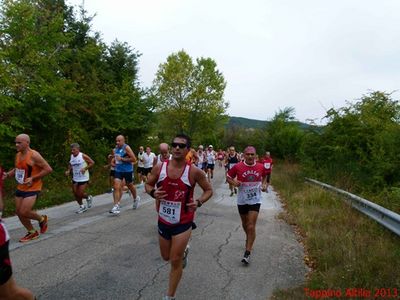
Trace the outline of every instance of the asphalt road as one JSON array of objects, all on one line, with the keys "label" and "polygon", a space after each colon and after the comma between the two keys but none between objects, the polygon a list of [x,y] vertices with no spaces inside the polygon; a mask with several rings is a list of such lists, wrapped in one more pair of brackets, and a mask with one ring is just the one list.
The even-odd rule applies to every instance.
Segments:
[{"label": "asphalt road", "polygon": [[[123,195],[122,210],[120,216],[112,216],[108,212],[112,205],[112,194],[105,194],[94,197],[94,207],[79,216],[73,212],[78,208],[75,202],[69,203],[41,211],[49,215],[49,230],[37,240],[24,244],[19,243],[18,239],[26,233],[16,218],[9,218],[5,220],[11,235],[11,256],[15,278],[19,284],[32,290],[40,300],[85,299],[161,299],[167,289],[169,265],[161,259],[158,246],[157,217],[153,199],[144,193],[143,188],[139,188],[138,192],[142,199],[138,210],[131,210],[132,202],[128,194]],[[193,231],[188,265],[185,270],[177,294],[177,299],[268,299],[274,289],[293,287],[304,282],[307,269],[303,262],[303,251],[291,227],[276,217],[281,209],[281,204],[274,191],[263,193],[263,202],[257,225],[257,237],[249,266],[243,266],[240,261],[244,251],[244,235],[237,210],[235,197],[229,197],[230,192],[224,178],[222,168],[217,168],[213,181],[214,196],[197,211],[196,219],[197,229]]]}]

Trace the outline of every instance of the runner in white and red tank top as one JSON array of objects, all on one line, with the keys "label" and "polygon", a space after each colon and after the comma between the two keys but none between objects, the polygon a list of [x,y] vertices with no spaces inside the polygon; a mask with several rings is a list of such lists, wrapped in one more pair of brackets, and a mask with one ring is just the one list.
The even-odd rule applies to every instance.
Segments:
[{"label": "runner in white and red tank top", "polygon": [[261,191],[265,191],[267,184],[266,182],[267,174],[263,164],[255,162],[256,150],[253,146],[248,146],[244,151],[244,161],[236,164],[227,172],[227,182],[238,188],[238,195],[237,200],[238,208],[242,223],[242,225],[246,235],[246,247],[242,262],[247,265],[249,262],[250,255],[256,235],[256,223],[261,204],[261,200],[262,196]]},{"label": "runner in white and red tank top", "polygon": [[0,299],[6,299],[4,300],[12,299],[31,300],[35,299],[31,291],[21,287],[16,283],[14,278],[12,274],[12,267],[10,258],[9,253],[9,241],[10,237],[6,227],[2,220],[3,203],[2,196],[3,191],[2,187],[4,175],[2,167],[0,165]]},{"label": "runner in white and red tank top", "polygon": [[[192,230],[196,227],[194,223],[195,210],[208,200],[212,195],[212,189],[210,184],[207,180],[204,172],[192,164],[187,164],[185,159],[191,145],[190,137],[183,135],[177,135],[171,143],[172,159],[157,165],[152,169],[145,186],[146,192],[156,199],[156,205],[158,212],[158,224],[160,251],[162,258],[167,261],[170,261],[171,269],[169,276],[169,285],[166,299],[174,299],[176,291],[182,275],[182,270],[187,261],[188,245]],[[193,194],[196,183],[202,188],[203,192],[200,197],[194,200]]]}]

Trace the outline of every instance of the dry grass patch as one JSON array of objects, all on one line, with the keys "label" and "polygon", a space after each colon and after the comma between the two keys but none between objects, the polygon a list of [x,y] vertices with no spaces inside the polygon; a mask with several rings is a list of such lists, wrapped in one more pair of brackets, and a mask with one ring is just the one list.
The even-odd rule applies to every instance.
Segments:
[{"label": "dry grass patch", "polygon": [[377,223],[353,209],[343,201],[341,197],[304,182],[297,165],[277,164],[274,171],[272,184],[278,192],[285,203],[286,212],[280,215],[290,224],[295,225],[305,247],[306,255],[305,261],[313,268],[306,281],[305,286],[297,287],[287,291],[277,291],[274,295],[275,299],[311,299],[306,297],[303,288],[316,290],[339,289],[345,294],[347,288],[363,288],[371,291],[372,296],[376,288],[384,288],[397,289],[400,297],[400,271],[398,267],[400,263],[400,237],[387,230]]}]

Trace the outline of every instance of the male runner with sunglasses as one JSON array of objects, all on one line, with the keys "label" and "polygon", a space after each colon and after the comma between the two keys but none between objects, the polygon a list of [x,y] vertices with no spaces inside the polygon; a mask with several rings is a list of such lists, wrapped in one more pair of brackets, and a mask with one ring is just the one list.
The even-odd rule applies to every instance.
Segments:
[{"label": "male runner with sunglasses", "polygon": [[227,179],[228,183],[238,188],[237,204],[242,223],[242,226],[246,235],[246,239],[245,252],[241,262],[247,266],[249,263],[250,255],[256,236],[256,224],[261,204],[261,200],[262,196],[261,191],[265,191],[267,184],[267,174],[263,164],[255,162],[256,150],[253,146],[247,146],[244,151],[244,161],[236,164],[227,172]]},{"label": "male runner with sunglasses", "polygon": [[[146,192],[156,199],[156,204],[158,212],[158,224],[160,252],[163,259],[170,262],[171,267],[169,277],[169,283],[167,295],[163,299],[170,300],[175,298],[176,290],[182,276],[183,268],[186,265],[188,249],[187,247],[192,231],[197,226],[193,223],[195,210],[208,200],[212,195],[212,188],[207,180],[203,171],[192,164],[186,162],[185,158],[191,147],[191,139],[187,136],[182,134],[176,136],[171,143],[172,158],[164,162],[153,167],[145,186]],[[194,201],[194,189],[197,182],[204,192]]]}]

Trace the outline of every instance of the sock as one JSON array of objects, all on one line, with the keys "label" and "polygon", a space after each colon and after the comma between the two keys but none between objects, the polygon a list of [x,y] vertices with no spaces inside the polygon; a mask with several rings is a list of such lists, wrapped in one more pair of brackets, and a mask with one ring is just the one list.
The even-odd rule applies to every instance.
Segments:
[{"label": "sock", "polygon": [[247,256],[251,255],[250,254],[250,251],[246,250],[244,255]]}]

